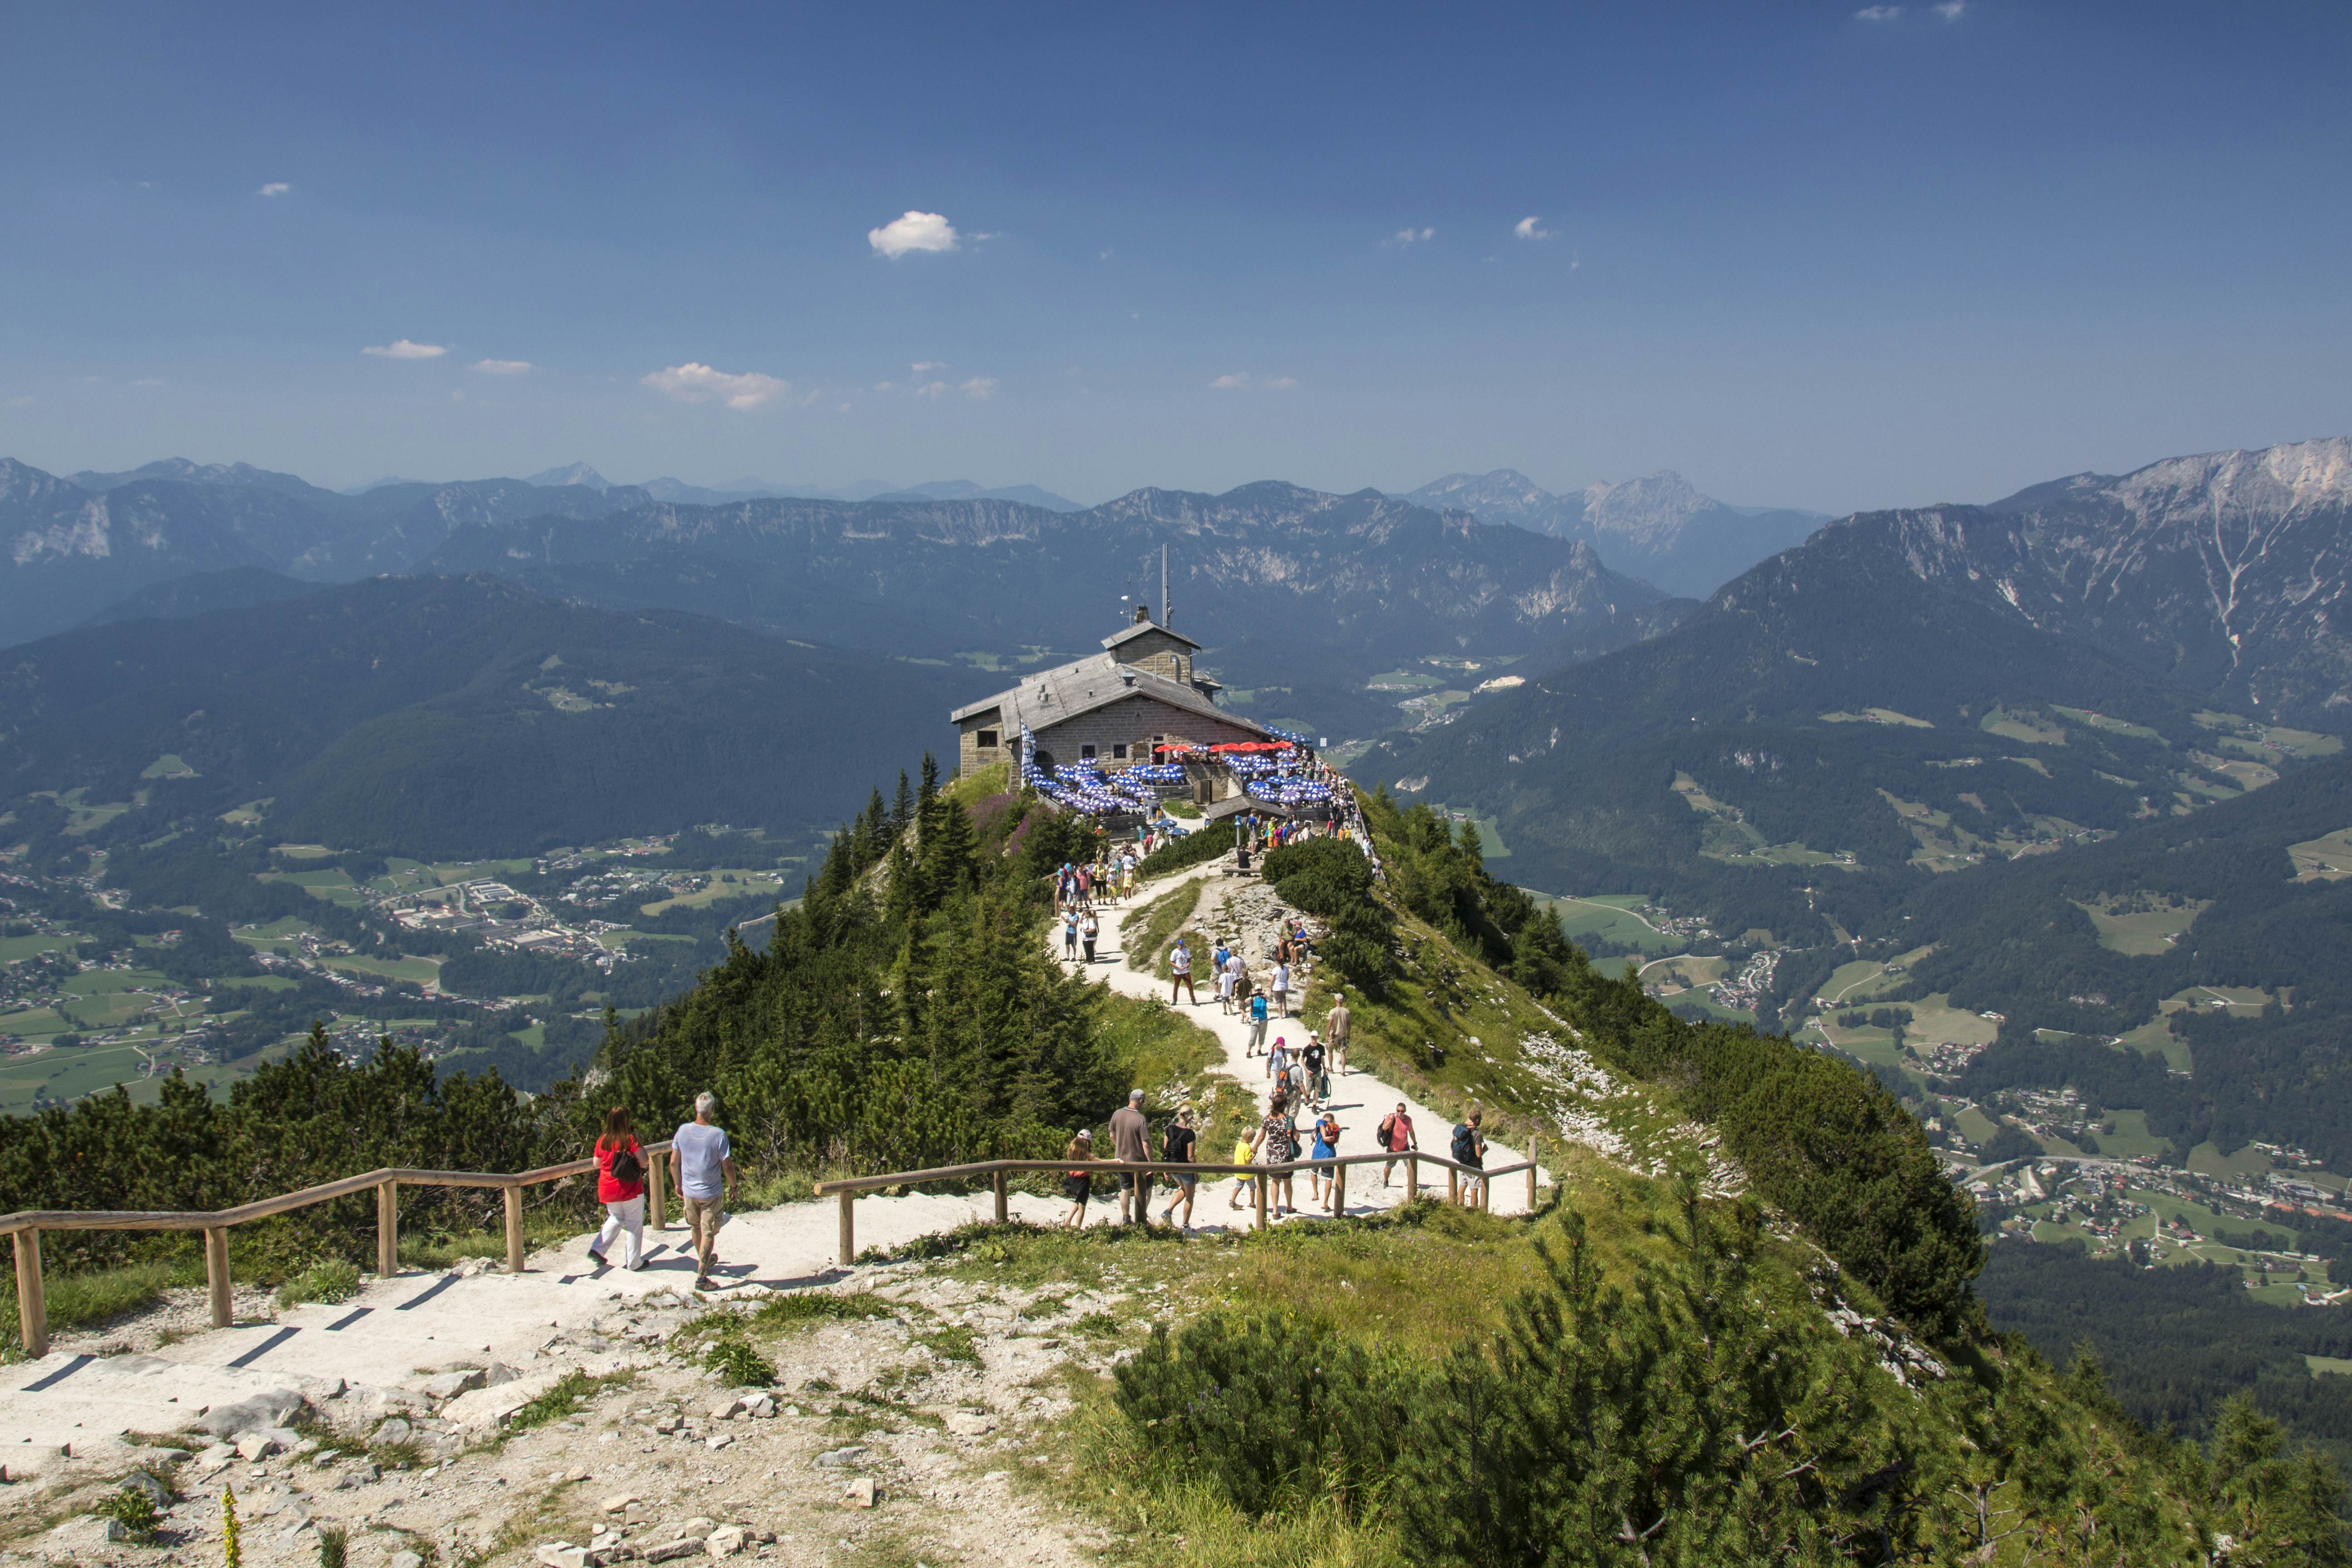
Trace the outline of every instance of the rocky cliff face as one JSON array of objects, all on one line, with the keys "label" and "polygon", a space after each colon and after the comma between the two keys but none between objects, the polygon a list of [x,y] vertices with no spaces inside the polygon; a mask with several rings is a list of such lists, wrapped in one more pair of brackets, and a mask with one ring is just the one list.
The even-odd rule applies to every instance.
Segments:
[{"label": "rocky cliff face", "polygon": [[1701,597],[1763,558],[1803,541],[1824,519],[1815,514],[1783,510],[1744,512],[1705,495],[1671,469],[1622,483],[1595,483],[1573,497],[1547,492],[1513,469],[1502,469],[1480,476],[1455,473],[1420,488],[1402,499],[1431,506],[1462,510],[1487,522],[1502,522],[1591,544],[1605,562],[1675,594]]},{"label": "rocky cliff face", "polygon": [[2352,439],[2341,438],[2168,459],[2120,478],[2084,474],[2034,488],[1987,508],[1939,508],[1859,516],[1837,527],[1883,533],[1918,576],[2001,605],[2037,628],[2093,641],[2227,708],[2243,708],[2283,721],[2338,729],[2352,721],[2352,649],[2341,617],[2352,553]]}]

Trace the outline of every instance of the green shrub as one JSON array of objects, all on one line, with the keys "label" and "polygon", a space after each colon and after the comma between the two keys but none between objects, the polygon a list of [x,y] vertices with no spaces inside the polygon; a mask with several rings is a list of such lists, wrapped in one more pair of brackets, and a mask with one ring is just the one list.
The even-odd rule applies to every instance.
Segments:
[{"label": "green shrub", "polygon": [[599,1386],[599,1381],[578,1370],[568,1373],[544,1393],[516,1410],[509,1419],[509,1431],[526,1430],[566,1417]]},{"label": "green shrub", "polygon": [[346,1568],[348,1530],[334,1526],[320,1526],[318,1531],[319,1568]]},{"label": "green shrub", "polygon": [[1328,1328],[1270,1312],[1237,1321],[1219,1312],[1195,1321],[1171,1338],[1165,1325],[1155,1325],[1150,1343],[1116,1371],[1115,1402],[1151,1452],[1187,1480],[1210,1485],[1247,1515],[1320,1498],[1335,1499],[1352,1515],[1367,1510],[1394,1459],[1417,1394],[1419,1379],[1403,1361],[1376,1356]]},{"label": "green shrub", "polygon": [[728,1387],[765,1386],[775,1383],[776,1370],[746,1339],[730,1335],[715,1342],[703,1355],[703,1364],[707,1370],[718,1372]]},{"label": "green shrub", "polygon": [[359,1291],[362,1277],[356,1266],[338,1258],[319,1263],[285,1282],[277,1292],[277,1302],[281,1310],[306,1303],[331,1304],[342,1301]]},{"label": "green shrub", "polygon": [[1234,833],[1230,823],[1211,823],[1185,836],[1164,843],[1143,859],[1139,868],[1139,878],[1154,878],[1205,863],[1234,852]]},{"label": "green shrub", "polygon": [[153,1542],[163,1523],[163,1514],[148,1493],[133,1486],[124,1487],[99,1500],[93,1511],[120,1524],[134,1542],[145,1544]]}]

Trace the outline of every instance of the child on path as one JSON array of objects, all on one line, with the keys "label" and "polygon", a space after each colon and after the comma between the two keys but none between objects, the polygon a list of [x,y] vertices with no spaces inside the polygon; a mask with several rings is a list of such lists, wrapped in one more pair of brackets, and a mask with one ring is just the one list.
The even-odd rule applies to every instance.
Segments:
[{"label": "child on path", "polygon": [[1081,1128],[1066,1149],[1066,1159],[1073,1163],[1075,1167],[1066,1173],[1064,1189],[1066,1197],[1071,1201],[1072,1207],[1061,1224],[1065,1227],[1083,1227],[1085,1211],[1090,1194],[1091,1175],[1087,1170],[1077,1167],[1078,1163],[1094,1160],[1091,1132]]},{"label": "child on path", "polygon": [[1279,1079],[1286,1076],[1289,1068],[1289,1055],[1285,1038],[1277,1037],[1266,1057],[1266,1076],[1270,1079]]},{"label": "child on path", "polygon": [[1064,923],[1065,962],[1076,962],[1079,926],[1079,918],[1075,902],[1065,907]]},{"label": "child on path", "polygon": [[[1248,1165],[1255,1163],[1258,1139],[1253,1133],[1245,1132],[1237,1138],[1233,1153],[1232,1163],[1238,1165]],[[1235,1176],[1235,1188],[1228,1208],[1238,1210],[1244,1206],[1244,1199],[1250,1193],[1253,1177],[1246,1172]]]},{"label": "child on path", "polygon": [[[1337,1144],[1342,1131],[1333,1113],[1327,1110],[1321,1115],[1314,1127],[1314,1140],[1310,1153],[1311,1160],[1319,1163],[1335,1161],[1337,1157]],[[1328,1169],[1310,1172],[1311,1198],[1330,1213],[1339,1185]]]}]

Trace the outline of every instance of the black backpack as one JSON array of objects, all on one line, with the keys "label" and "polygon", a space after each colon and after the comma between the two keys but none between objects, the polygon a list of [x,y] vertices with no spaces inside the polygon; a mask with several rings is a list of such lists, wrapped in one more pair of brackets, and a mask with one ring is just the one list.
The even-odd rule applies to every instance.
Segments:
[{"label": "black backpack", "polygon": [[612,1154],[609,1169],[612,1179],[622,1185],[639,1183],[644,1178],[645,1169],[635,1144],[620,1147]]},{"label": "black backpack", "polygon": [[1454,1128],[1452,1142],[1452,1158],[1458,1164],[1475,1164],[1478,1159],[1475,1131],[1466,1123]]}]

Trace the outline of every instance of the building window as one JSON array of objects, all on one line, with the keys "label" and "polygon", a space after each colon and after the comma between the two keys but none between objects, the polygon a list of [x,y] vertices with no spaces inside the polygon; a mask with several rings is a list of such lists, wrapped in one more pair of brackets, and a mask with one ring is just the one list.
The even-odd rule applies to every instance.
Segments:
[{"label": "building window", "polygon": [[998,731],[988,729],[981,729],[976,733],[976,744],[981,749],[994,749],[999,743]]},{"label": "building window", "polygon": [[1097,747],[1093,744],[1082,744],[1081,749],[1081,760],[1093,761],[1097,755]]},{"label": "building window", "polygon": [[1129,753],[1129,747],[1127,742],[1114,742],[1112,749],[1112,754],[1113,760],[1127,760]]}]

